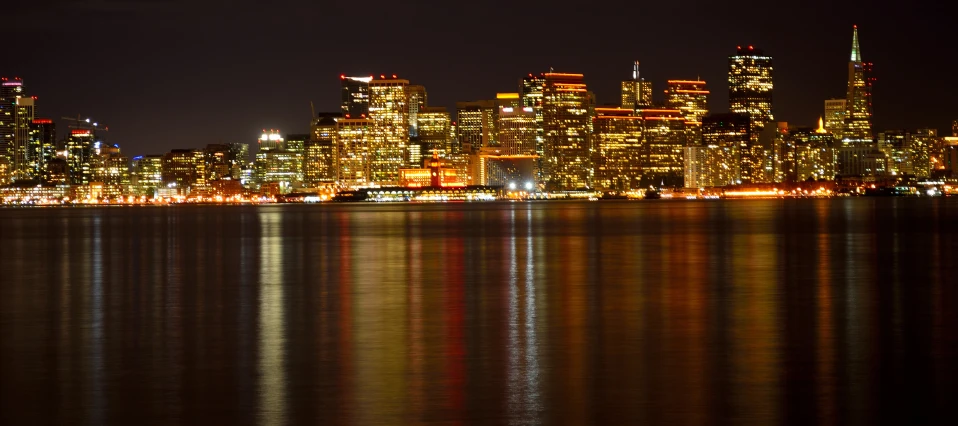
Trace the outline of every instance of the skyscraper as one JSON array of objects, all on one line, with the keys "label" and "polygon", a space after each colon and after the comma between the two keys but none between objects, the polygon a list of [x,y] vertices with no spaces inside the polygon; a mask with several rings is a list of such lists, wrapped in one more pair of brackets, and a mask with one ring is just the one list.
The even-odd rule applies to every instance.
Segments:
[{"label": "skyscraper", "polygon": [[373,183],[386,186],[399,185],[399,169],[408,163],[409,124],[406,88],[409,84],[408,80],[400,79],[393,75],[391,79],[384,75],[377,79],[370,81],[369,112],[368,116],[372,124],[371,129],[370,150],[371,156],[370,167],[371,179]]},{"label": "skyscraper", "polygon": [[872,64],[863,62],[859,44],[857,25],[853,27],[853,35],[851,55],[848,65],[848,74],[845,123],[842,135],[843,144],[868,143],[873,141],[871,116],[872,118],[872,106],[871,97],[873,80],[870,76],[872,69]]},{"label": "skyscraper", "polygon": [[595,150],[595,154],[593,162],[595,170],[594,182],[597,189],[604,190],[626,191],[632,189],[639,188],[643,170],[640,163],[642,153],[643,131],[643,119],[635,115],[633,108],[622,108],[596,107],[593,119],[593,134]]},{"label": "skyscraper", "polygon": [[341,74],[342,97],[341,98],[342,111],[345,116],[353,118],[360,118],[369,113],[369,84],[373,78],[372,76],[364,77],[349,77]]},{"label": "skyscraper", "polygon": [[372,120],[365,118],[344,118],[337,121],[336,150],[336,170],[338,182],[346,187],[355,187],[366,186],[371,183],[370,164],[371,155]]},{"label": "skyscraper", "polygon": [[303,169],[305,186],[314,187],[322,183],[329,183],[337,181],[336,170],[336,148],[337,122],[343,115],[339,113],[320,113],[312,120],[310,139],[305,143],[304,164]]},{"label": "skyscraper", "polygon": [[659,186],[682,187],[684,178],[684,157],[687,140],[686,120],[681,111],[677,109],[657,108],[646,108],[637,110],[636,115],[641,118],[642,126],[642,137],[639,163],[642,170],[642,186]]},{"label": "skyscraper", "polygon": [[772,57],[765,55],[763,51],[752,46],[743,47],[739,46],[736,54],[729,57],[729,94],[730,112],[746,114],[750,117],[751,128],[753,139],[757,139],[757,135],[766,125],[774,120],[773,109],[773,68]]},{"label": "skyscraper", "polygon": [[13,154],[16,114],[16,106],[17,98],[25,96],[22,78],[15,77],[15,78],[0,77],[0,163],[5,164],[9,167],[13,168]]},{"label": "skyscraper", "polygon": [[828,99],[824,101],[824,128],[830,133],[840,140],[841,138],[841,134],[844,129],[847,110],[846,106],[847,102],[846,99]]},{"label": "skyscraper", "polygon": [[[409,134],[411,138],[418,137],[417,125],[418,126],[417,118],[419,110],[420,111],[428,105],[425,87],[421,85],[410,85],[406,87],[409,124]],[[415,161],[418,162],[418,157]]]},{"label": "skyscraper", "polygon": [[13,143],[10,149],[15,180],[28,180],[32,178],[31,167],[31,163],[28,151],[31,124],[35,117],[36,97],[21,96],[16,98],[15,102],[14,117],[14,128]]},{"label": "skyscraper", "polygon": [[542,99],[544,139],[543,177],[550,189],[559,190],[569,190],[591,186],[592,174],[592,151],[590,142],[591,122],[589,115],[590,98],[582,74],[549,72],[544,74],[543,95]]},{"label": "skyscraper", "polygon": [[537,126],[533,107],[500,106],[499,110],[497,127],[500,152],[504,155],[535,155],[535,140],[537,132]]},{"label": "skyscraper", "polygon": [[640,76],[639,61],[635,61],[633,65],[632,78],[621,83],[621,107],[627,109],[633,109],[652,106],[652,84]]},{"label": "skyscraper", "polygon": [[533,74],[527,74],[529,75],[521,80],[519,89],[521,104],[524,107],[532,107],[536,122],[535,153],[538,157],[536,161],[536,177],[540,182],[543,179],[542,164],[544,153],[544,134],[542,104],[543,86],[545,79],[540,76],[533,76]]},{"label": "skyscraper", "polygon": [[706,88],[706,82],[701,80],[668,80],[668,87],[666,91],[668,107],[680,110],[688,123],[696,126],[700,126],[703,118],[708,114],[708,106],[707,99],[710,92]]},{"label": "skyscraper", "polygon": [[457,130],[458,152],[470,153],[475,152],[485,146],[496,146],[496,100],[483,100],[469,102],[457,102]]},{"label": "skyscraper", "polygon": [[56,137],[55,124],[51,119],[41,118],[34,118],[31,123],[29,133],[29,141],[27,149],[27,157],[30,179],[38,180],[42,179],[47,165],[49,161],[56,157]]},{"label": "skyscraper", "polygon": [[434,151],[444,154],[450,153],[452,147],[449,138],[451,122],[450,115],[445,107],[426,107],[419,111],[417,119],[417,125],[419,133],[418,138],[420,157],[418,165],[423,159],[431,158]]}]

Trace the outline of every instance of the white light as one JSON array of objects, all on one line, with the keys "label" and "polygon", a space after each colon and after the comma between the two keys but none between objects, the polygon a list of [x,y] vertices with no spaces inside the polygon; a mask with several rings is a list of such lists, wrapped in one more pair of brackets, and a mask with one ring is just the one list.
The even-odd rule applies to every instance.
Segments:
[{"label": "white light", "polygon": [[262,134],[260,139],[263,140],[268,140],[269,136],[270,135],[268,135],[264,133],[265,134]]},{"label": "white light", "polygon": [[84,121],[86,121],[86,123],[90,123],[90,119],[88,118]]},{"label": "white light", "polygon": [[509,189],[511,190],[515,190],[516,188],[516,184],[514,182],[510,182],[509,185]]},{"label": "white light", "polygon": [[532,190],[533,186],[533,184],[532,182],[528,182],[525,184],[525,188],[528,190]]},{"label": "white light", "polygon": [[515,110],[511,107],[503,107],[503,112],[511,113]]},{"label": "white light", "polygon": [[270,134],[269,136],[269,140],[274,141],[282,139],[280,138],[282,137],[278,134]]},{"label": "white light", "polygon": [[99,124],[95,122],[93,123],[92,123],[94,127],[98,125]]}]

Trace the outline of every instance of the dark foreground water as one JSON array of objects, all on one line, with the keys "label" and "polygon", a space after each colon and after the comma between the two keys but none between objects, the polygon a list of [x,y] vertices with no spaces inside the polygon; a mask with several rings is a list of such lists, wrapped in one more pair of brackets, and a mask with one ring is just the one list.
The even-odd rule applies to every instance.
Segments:
[{"label": "dark foreground water", "polygon": [[826,200],[581,202],[419,205],[301,205],[245,207],[2,209],[0,217],[0,425],[284,424],[546,424],[793,425],[950,424],[958,418],[958,199],[863,199]]}]

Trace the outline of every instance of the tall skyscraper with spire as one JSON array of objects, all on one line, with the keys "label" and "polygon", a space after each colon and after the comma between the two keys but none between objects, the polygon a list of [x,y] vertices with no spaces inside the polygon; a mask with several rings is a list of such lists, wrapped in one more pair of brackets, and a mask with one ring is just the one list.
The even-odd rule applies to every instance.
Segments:
[{"label": "tall skyscraper with spire", "polygon": [[621,85],[621,108],[632,109],[652,106],[652,87],[651,82],[648,82],[641,78],[639,67],[640,63],[636,60],[633,65],[632,77],[631,80],[623,81]]},{"label": "tall skyscraper with spire", "polygon": [[860,49],[857,28],[857,24],[853,29],[853,35],[851,55],[848,65],[848,75],[845,124],[842,134],[843,138],[843,144],[866,143],[872,142],[872,86],[873,80],[870,76],[872,69],[872,64],[863,61]]}]

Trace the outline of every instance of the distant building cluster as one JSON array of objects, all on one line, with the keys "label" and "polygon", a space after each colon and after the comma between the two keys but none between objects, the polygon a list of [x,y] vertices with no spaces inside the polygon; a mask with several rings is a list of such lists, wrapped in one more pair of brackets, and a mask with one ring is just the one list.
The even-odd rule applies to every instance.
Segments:
[{"label": "distant building cluster", "polygon": [[868,182],[909,179],[953,179],[958,177],[958,119],[950,136],[939,136],[936,129],[890,130],[875,133],[872,118],[872,64],[863,60],[855,27],[844,98],[826,99],[817,126],[799,127],[774,120],[774,58],[754,46],[739,46],[728,61],[729,113],[710,113],[708,83],[699,79],[668,79],[662,100],[654,99],[653,84],[641,77],[638,60],[633,65],[631,79],[622,82],[619,104],[599,105],[583,74],[551,71],[521,77],[515,89],[487,99],[456,103],[452,108],[430,105],[425,87],[395,76],[341,76],[341,111],[314,113],[308,133],[286,134],[266,128],[258,138],[254,157],[247,143],[210,144],[200,149],[175,149],[165,154],[125,157],[118,146],[102,143],[107,127],[89,119],[64,117],[69,127],[59,134],[52,119],[39,115],[37,97],[30,97],[21,78],[2,78],[0,96],[0,182],[9,194],[49,194],[77,197],[135,197],[275,195],[308,191],[329,193],[366,188],[497,186],[544,192],[588,190],[623,193],[655,187],[710,188],[815,181],[853,180]]}]

